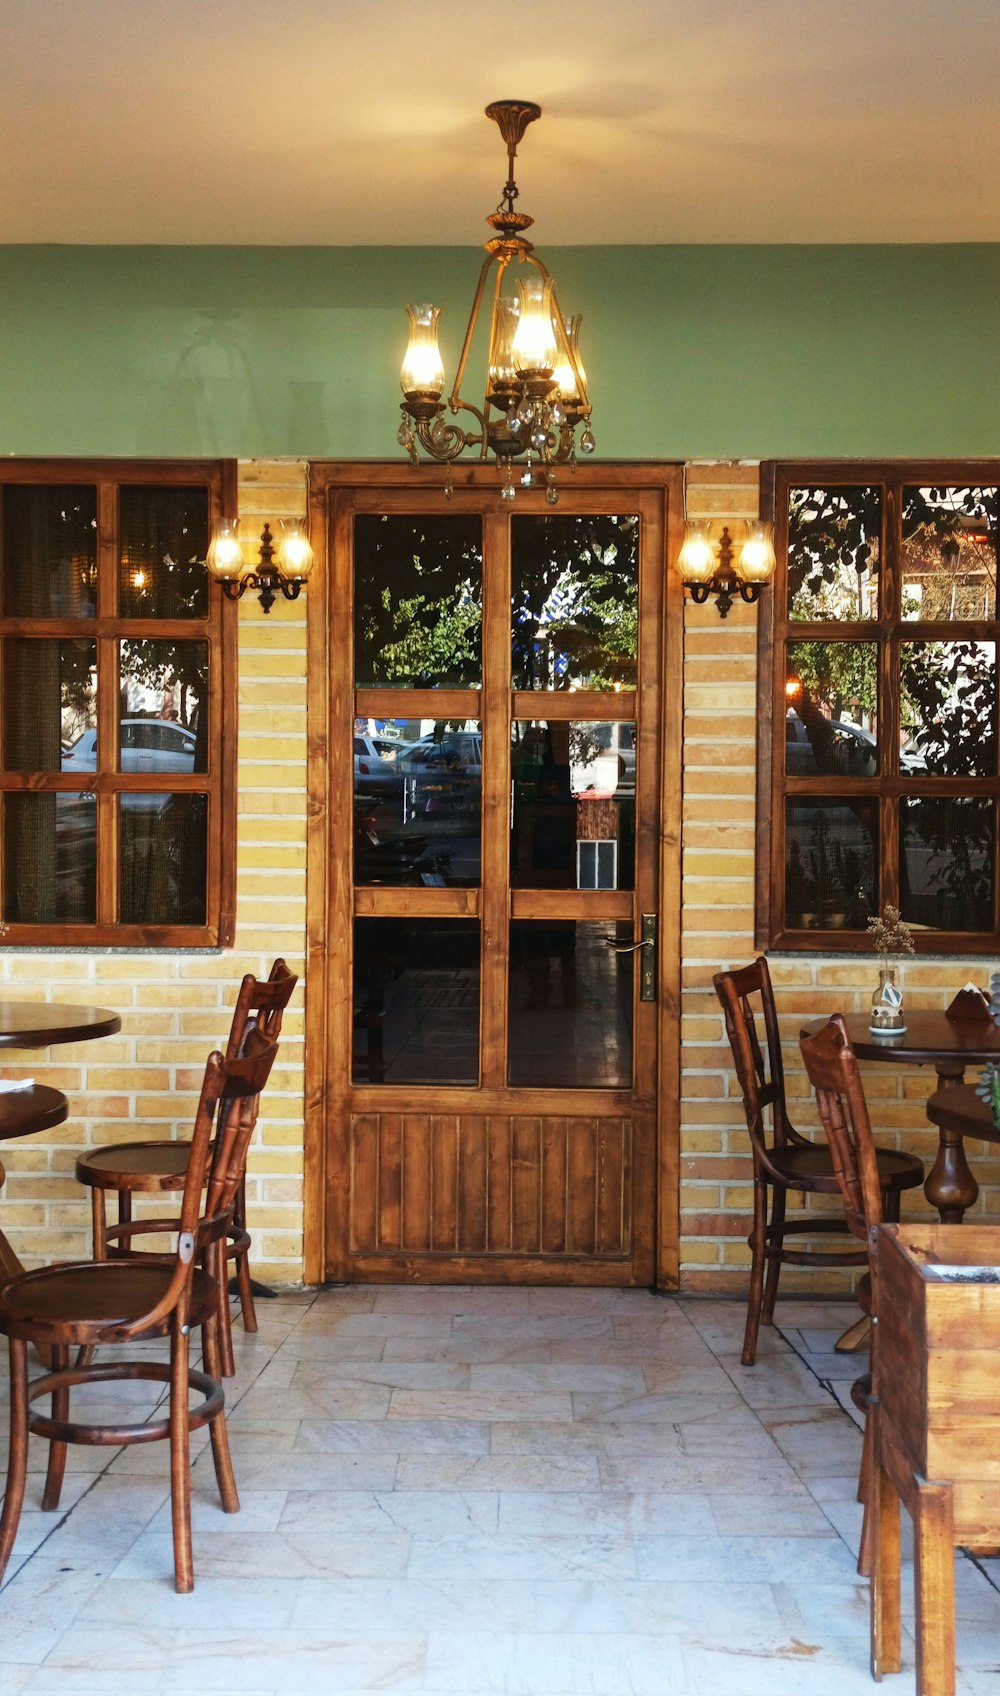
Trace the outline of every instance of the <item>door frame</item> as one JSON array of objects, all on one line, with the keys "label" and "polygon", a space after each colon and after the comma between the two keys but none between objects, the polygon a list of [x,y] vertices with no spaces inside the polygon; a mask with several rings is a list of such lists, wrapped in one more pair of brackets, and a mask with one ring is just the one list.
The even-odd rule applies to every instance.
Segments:
[{"label": "door frame", "polygon": [[[309,468],[309,529],[317,564],[307,589],[307,816],[304,1194],[304,1274],[307,1284],[337,1279],[326,1252],[338,1222],[330,1216],[328,1174],[346,1167],[350,1078],[330,1076],[330,1031],[335,983],[342,977],[342,942],[354,917],[350,854],[332,853],[331,842],[351,842],[353,768],[345,758],[336,769],[330,765],[331,727],[354,720],[353,690],[340,668],[331,676],[331,612],[351,603],[347,538],[329,534],[329,492],[359,487],[427,492],[434,467],[415,470],[407,462],[313,461]],[[678,555],[683,526],[681,464],[604,463],[577,468],[573,486],[588,492],[652,492],[661,502],[663,610],[660,660],[662,720],[661,728],[658,995],[658,1109],[656,1133],[655,1288],[677,1289],[679,1281],[679,1222],[681,871],[683,688],[683,585],[669,565]],[[452,469],[456,486],[497,491],[496,471],[491,465]]]}]

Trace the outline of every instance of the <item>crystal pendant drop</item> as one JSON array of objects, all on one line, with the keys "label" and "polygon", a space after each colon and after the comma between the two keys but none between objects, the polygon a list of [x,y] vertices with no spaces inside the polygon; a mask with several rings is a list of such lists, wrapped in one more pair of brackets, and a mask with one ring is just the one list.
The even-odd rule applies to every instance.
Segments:
[{"label": "crystal pendant drop", "polygon": [[507,502],[512,502],[516,497],[516,488],[510,478],[509,470],[507,474],[508,480],[504,482],[501,488],[501,499]]},{"label": "crystal pendant drop", "polygon": [[559,491],[554,481],[550,481],[547,485],[545,495],[546,501],[549,505],[554,507],[559,502]]},{"label": "crystal pendant drop", "polygon": [[594,452],[596,445],[596,441],[591,430],[587,426],[582,435],[580,441],[580,451],[585,454],[590,454]]}]

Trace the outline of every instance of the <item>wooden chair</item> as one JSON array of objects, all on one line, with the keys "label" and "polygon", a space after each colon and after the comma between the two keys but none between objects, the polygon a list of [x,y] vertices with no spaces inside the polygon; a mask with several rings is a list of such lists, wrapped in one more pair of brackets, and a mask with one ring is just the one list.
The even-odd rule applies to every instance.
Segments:
[{"label": "wooden chair", "polygon": [[[152,1140],[106,1146],[85,1151],[76,1161],[76,1178],[91,1190],[94,1257],[100,1259],[138,1252],[130,1247],[133,1238],[151,1229],[145,1222],[134,1223],[132,1201],[134,1194],[179,1192],[185,1183],[189,1144],[182,1140]],[[282,959],[276,960],[266,981],[249,974],[243,979],[233,1013],[225,1058],[242,1055],[252,1032],[267,1043],[277,1043],[285,1010],[298,980]],[[244,1330],[253,1334],[257,1326],[249,1264],[250,1237],[246,1223],[245,1173],[238,1184],[226,1256],[235,1263]],[[224,1375],[232,1376],[235,1370],[227,1280],[220,1285],[221,1343]],[[106,1197],[109,1191],[117,1195],[117,1225],[107,1223]]]},{"label": "wooden chair", "polygon": [[[867,1266],[867,1251],[839,1249],[832,1252],[785,1246],[791,1236],[848,1235],[845,1219],[808,1216],[788,1221],[785,1210],[787,1192],[836,1194],[839,1188],[829,1147],[806,1140],[791,1124],[786,1107],[781,1046],[772,987],[766,960],[762,957],[742,969],[714,975],[713,982],[722,1006],[753,1153],[754,1189],[754,1223],[748,1240],[752,1256],[750,1289],[742,1364],[754,1365],[760,1324],[771,1325],[782,1264],[814,1267]],[[895,1150],[878,1148],[876,1154],[886,1219],[898,1219],[900,1192],[923,1181],[921,1162]],[[757,999],[763,1020],[765,1049],[760,1046],[753,1002]],[[765,1126],[765,1111],[771,1114],[770,1140]]]},{"label": "wooden chair", "polygon": [[[800,1038],[800,1046],[809,1079],[816,1093],[817,1105],[843,1201],[846,1224],[849,1232],[865,1244],[868,1259],[869,1232],[886,1218],[883,1186],[857,1061],[842,1016],[836,1015],[816,1034]],[[859,1572],[866,1573],[870,1565],[869,1513],[872,1472],[872,1372],[861,1375],[852,1386],[852,1400],[865,1417],[864,1439],[858,1497],[864,1504],[865,1511],[858,1565]],[[857,1294],[863,1312],[874,1322],[877,1315],[877,1293],[873,1267],[869,1260],[869,1269],[859,1284]]]},{"label": "wooden chair", "polygon": [[[225,1275],[226,1241],[247,1146],[256,1122],[259,1098],[273,1063],[276,1046],[261,1042],[253,1055],[225,1060],[219,1052],[209,1056],[194,1124],[174,1255],[74,1263],[22,1273],[0,1287],[0,1329],[9,1339],[11,1399],[8,1477],[0,1530],[0,1579],[6,1569],[16,1534],[25,1492],[29,1432],[49,1438],[49,1460],[42,1505],[48,1511],[58,1507],[69,1442],[118,1445],[169,1439],[176,1590],[192,1590],[189,1430],[209,1424],[218,1487],[225,1512],[236,1512],[239,1504],[228,1446],[220,1372],[217,1284]],[[140,1380],[169,1385],[169,1416],[135,1423],[81,1423],[70,1418],[70,1393],[76,1385]],[[170,1362],[142,1359],[68,1365],[71,1348],[90,1356],[99,1347],[169,1337]],[[51,1350],[53,1370],[28,1383],[27,1344]],[[202,1326],[205,1371],[189,1367],[190,1330]],[[30,1411],[32,1402],[51,1395],[51,1414]],[[188,1407],[192,1390],[202,1397],[196,1406]]]}]

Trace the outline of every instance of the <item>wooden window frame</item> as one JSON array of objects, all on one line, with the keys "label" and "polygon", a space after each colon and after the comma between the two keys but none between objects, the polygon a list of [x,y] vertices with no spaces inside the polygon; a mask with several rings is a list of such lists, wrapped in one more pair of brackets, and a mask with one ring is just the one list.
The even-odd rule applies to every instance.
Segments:
[{"label": "wooden window frame", "polygon": [[[1000,642],[1000,616],[988,621],[922,622],[902,618],[900,552],[903,486],[1000,486],[1000,459],[957,461],[770,461],[761,466],[761,511],[773,517],[778,565],[773,585],[763,597],[758,621],[756,947],[801,953],[874,952],[872,939],[864,930],[795,930],[785,923],[785,801],[788,796],[870,795],[877,801],[879,822],[879,906],[899,905],[898,856],[900,801],[915,794],[967,797],[987,796],[993,800],[995,837],[993,929],[986,931],[918,931],[915,943],[920,954],[996,955],[1000,948],[1000,777],[918,777],[900,775],[898,757],[898,656],[900,640],[943,640],[960,636]],[[852,635],[876,643],[881,709],[877,729],[881,774],[870,778],[824,776],[787,778],[783,753],[786,704],[783,658],[786,641],[834,640],[844,631],[842,621],[808,622],[787,617],[788,498],[791,488],[808,487],[881,487],[880,578],[885,582],[887,601],[880,598],[877,618],[851,625]]]},{"label": "wooden window frame", "polygon": [[[122,638],[205,641],[209,650],[209,752],[207,772],[136,775],[101,765],[87,783],[70,773],[0,770],[0,793],[94,791],[97,798],[97,919],[93,922],[4,923],[3,946],[89,947],[108,946],[178,949],[232,946],[235,927],[235,885],[237,710],[237,611],[209,576],[207,616],[203,619],[137,619],[118,614],[118,490],[126,486],[206,487],[210,530],[223,516],[235,519],[237,508],[236,460],[49,459],[24,458],[0,460],[0,488],[13,484],[43,486],[74,484],[94,486],[97,494],[98,616],[84,619],[0,617],[0,637],[91,638],[106,652]],[[118,843],[114,825],[116,795],[155,788],[208,795],[206,913],[204,924],[126,924],[109,917],[118,911]],[[106,686],[99,704],[99,730],[105,749],[115,741],[117,702]]]}]

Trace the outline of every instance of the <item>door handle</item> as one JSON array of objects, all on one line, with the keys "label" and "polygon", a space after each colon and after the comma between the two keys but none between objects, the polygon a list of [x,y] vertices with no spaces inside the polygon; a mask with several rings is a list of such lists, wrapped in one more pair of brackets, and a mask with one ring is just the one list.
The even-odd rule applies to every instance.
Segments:
[{"label": "door handle", "polygon": [[641,953],[640,1000],[653,1003],[656,999],[657,963],[657,914],[642,914],[641,919],[641,937],[639,941],[631,944],[619,944],[612,936],[605,937],[606,945],[619,955]]}]

